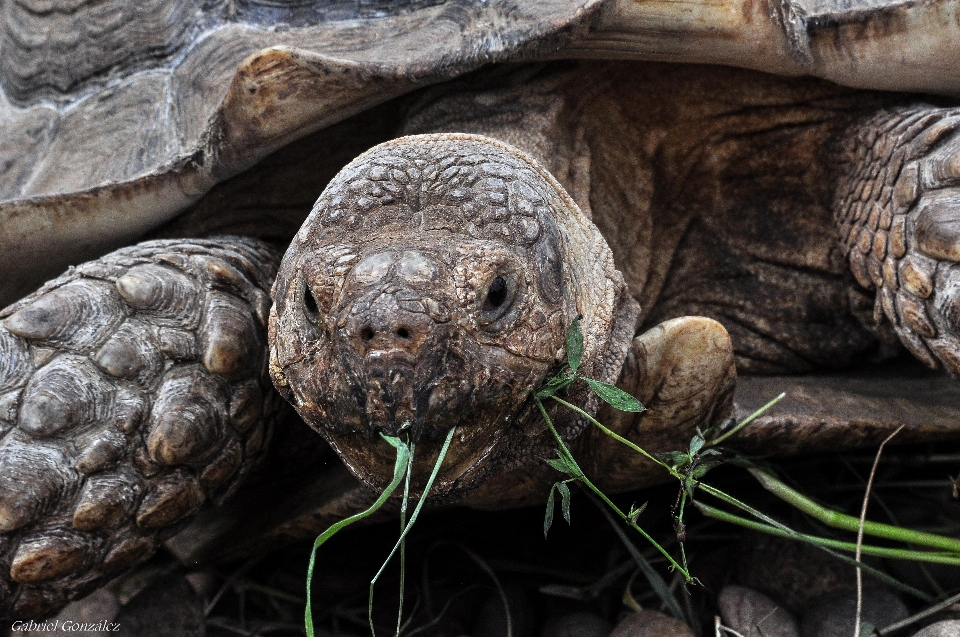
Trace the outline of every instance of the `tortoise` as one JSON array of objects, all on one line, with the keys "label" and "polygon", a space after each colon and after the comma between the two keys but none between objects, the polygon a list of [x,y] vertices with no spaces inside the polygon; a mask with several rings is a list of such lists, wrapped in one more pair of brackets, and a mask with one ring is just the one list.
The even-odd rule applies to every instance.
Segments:
[{"label": "tortoise", "polygon": [[[956,5],[951,3],[777,2],[679,12],[669,3],[432,1],[193,3],[169,0],[133,5],[112,1],[12,3],[4,8],[3,54],[2,295],[10,304],[0,317],[0,615],[41,617],[149,557],[163,543],[186,562],[234,556],[270,542],[308,535],[368,504],[392,474],[392,448],[376,434],[405,435],[428,461],[454,426],[456,435],[435,487],[435,503],[500,509],[537,502],[553,480],[542,460],[556,449],[534,405],[533,392],[564,363],[566,329],[582,316],[585,373],[635,394],[649,408],[641,415],[615,412],[578,387],[569,399],[652,452],[678,448],[699,429],[726,424],[793,373],[796,398],[737,437],[741,449],[784,454],[877,442],[902,423],[913,441],[956,436],[960,389],[947,375],[918,372],[900,353],[960,376],[960,121]],[[618,492],[663,480],[652,465],[627,455],[573,412],[552,410],[558,430],[602,487]],[[325,439],[318,462],[300,464],[305,443],[281,396]],[[24,292],[68,264],[68,271],[17,301]],[[875,372],[838,370],[893,360]],[[423,466],[414,474],[415,492],[425,483]]]}]

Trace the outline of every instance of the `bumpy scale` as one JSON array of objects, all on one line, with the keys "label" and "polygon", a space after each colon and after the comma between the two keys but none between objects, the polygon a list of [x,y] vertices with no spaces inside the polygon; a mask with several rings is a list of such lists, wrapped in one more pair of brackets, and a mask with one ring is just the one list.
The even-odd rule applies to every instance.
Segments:
[{"label": "bumpy scale", "polygon": [[960,109],[940,109],[922,105],[884,110],[857,125],[841,151],[850,175],[836,196],[835,209],[845,252],[856,280],[866,288],[876,290],[875,315],[887,317],[906,348],[933,369],[942,366],[950,373],[960,377],[960,208]]},{"label": "bumpy scale", "polygon": [[0,327],[0,617],[35,617],[101,585],[106,579],[149,557],[160,543],[184,526],[205,501],[222,502],[262,453],[281,404],[266,375],[266,326],[270,288],[279,258],[273,248],[255,240],[224,238],[212,240],[156,241],[121,250],[74,268],[3,312]]}]

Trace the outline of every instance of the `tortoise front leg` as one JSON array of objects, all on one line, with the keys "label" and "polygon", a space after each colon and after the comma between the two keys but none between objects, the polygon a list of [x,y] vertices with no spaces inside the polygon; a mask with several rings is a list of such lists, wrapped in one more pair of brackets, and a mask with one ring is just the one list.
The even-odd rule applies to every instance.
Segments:
[{"label": "tortoise front leg", "polygon": [[839,152],[840,177],[834,203],[834,214],[840,230],[843,247],[856,280],[867,289],[876,290],[875,316],[888,318],[905,347],[931,368],[942,366],[954,376],[960,376],[960,110],[919,105],[882,111],[855,124]]},{"label": "tortoise front leg", "polygon": [[272,424],[281,403],[266,374],[268,291],[280,257],[270,246],[254,240],[223,238],[211,240],[182,240],[145,242],[78,266],[0,314],[0,526],[0,618],[35,618],[87,593],[129,567],[148,558],[162,542],[184,526],[206,500],[220,502],[230,494],[265,450]]},{"label": "tortoise front leg", "polygon": [[[732,416],[736,374],[732,343],[726,330],[719,322],[703,317],[682,317],[663,322],[634,339],[617,385],[640,400],[647,410],[639,414],[627,413],[607,407],[601,410],[598,420],[613,431],[653,453],[686,449],[696,432],[724,422]],[[621,443],[593,427],[581,440],[578,453],[588,474],[597,477],[602,488],[612,491],[623,491],[670,479],[667,473]]]}]

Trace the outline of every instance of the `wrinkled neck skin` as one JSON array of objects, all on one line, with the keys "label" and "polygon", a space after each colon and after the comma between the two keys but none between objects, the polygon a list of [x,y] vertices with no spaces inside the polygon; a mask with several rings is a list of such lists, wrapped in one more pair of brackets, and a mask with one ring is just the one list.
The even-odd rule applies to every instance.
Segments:
[{"label": "wrinkled neck skin", "polygon": [[[457,428],[430,500],[452,503],[478,487],[492,472],[518,466],[549,442],[549,435],[531,395],[565,359],[564,336],[575,316],[582,314],[585,340],[584,371],[598,378],[615,381],[627,346],[612,346],[611,331],[626,297],[623,282],[598,231],[546,170],[520,151],[494,140],[472,135],[434,135],[403,138],[378,146],[356,159],[331,181],[285,255],[273,291],[275,304],[270,316],[271,374],[275,384],[308,424],[325,437],[354,475],[374,489],[383,489],[391,480],[396,452],[380,435],[398,436],[415,445],[414,496],[421,491],[450,428]],[[576,436],[583,423],[561,417],[557,421],[565,438]],[[574,397],[595,410],[585,395]]]}]

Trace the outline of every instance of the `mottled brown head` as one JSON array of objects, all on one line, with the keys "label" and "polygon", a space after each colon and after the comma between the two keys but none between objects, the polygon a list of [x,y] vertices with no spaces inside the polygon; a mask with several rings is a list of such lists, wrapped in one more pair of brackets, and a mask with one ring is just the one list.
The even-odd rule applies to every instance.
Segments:
[{"label": "mottled brown head", "polygon": [[435,458],[442,440],[453,425],[459,428],[438,483],[441,494],[461,493],[477,485],[490,470],[516,460],[520,451],[542,435],[543,428],[529,401],[531,393],[562,360],[565,330],[576,314],[585,314],[587,363],[596,367],[609,339],[610,324],[623,287],[602,238],[559,185],[537,162],[504,144],[470,134],[406,137],[373,148],[346,167],[327,187],[285,256],[273,291],[275,306],[271,314],[271,373],[275,383],[303,417],[326,438],[360,479],[379,488],[391,478],[394,452],[377,434],[402,435],[417,443],[417,458]]}]

